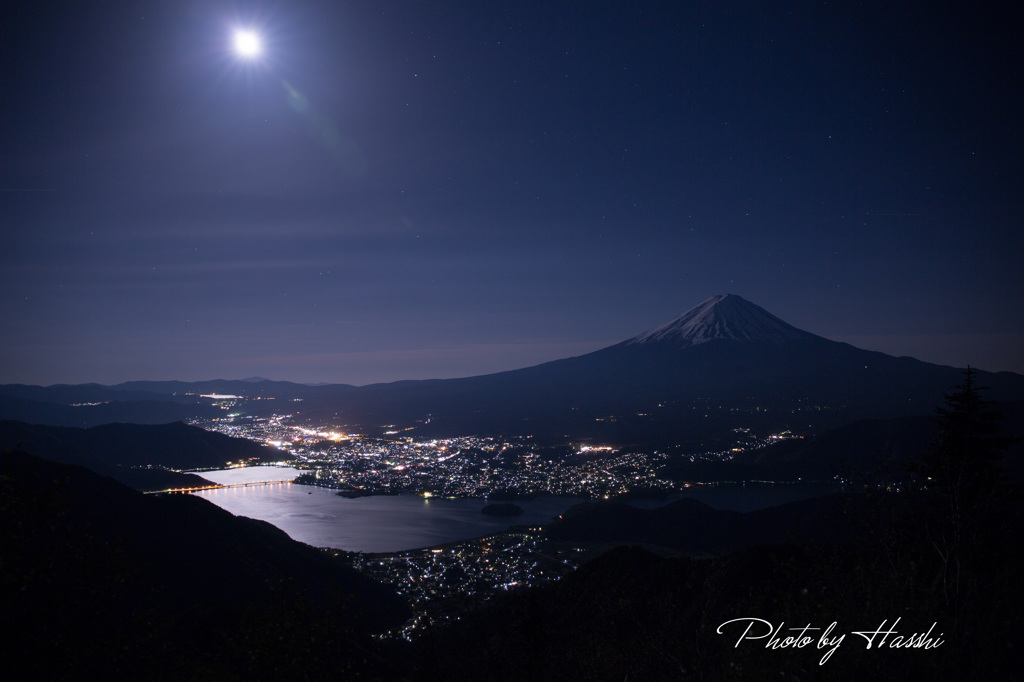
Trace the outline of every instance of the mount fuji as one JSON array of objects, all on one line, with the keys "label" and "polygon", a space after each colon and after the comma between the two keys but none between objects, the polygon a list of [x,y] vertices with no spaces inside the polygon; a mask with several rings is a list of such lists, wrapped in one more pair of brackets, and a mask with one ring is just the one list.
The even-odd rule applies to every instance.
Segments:
[{"label": "mount fuji", "polygon": [[[860,419],[930,414],[949,389],[962,381],[962,370],[856,348],[798,329],[738,295],[715,295],[673,320],[596,352],[502,373],[458,379],[396,382],[337,392],[329,410],[336,421],[365,426],[402,421],[417,422],[416,432],[440,435],[489,432],[639,442],[677,443],[690,438],[705,441],[708,434],[746,425],[780,428],[835,427]],[[978,372],[979,382],[991,388],[986,397],[995,400],[1024,400],[1024,375]]]},{"label": "mount fuji", "polygon": [[680,316],[662,325],[645,332],[626,342],[640,344],[645,343],[668,342],[684,345],[694,345],[722,339],[780,344],[792,341],[808,340],[821,338],[792,326],[757,306],[736,295],[729,294],[714,296]]}]

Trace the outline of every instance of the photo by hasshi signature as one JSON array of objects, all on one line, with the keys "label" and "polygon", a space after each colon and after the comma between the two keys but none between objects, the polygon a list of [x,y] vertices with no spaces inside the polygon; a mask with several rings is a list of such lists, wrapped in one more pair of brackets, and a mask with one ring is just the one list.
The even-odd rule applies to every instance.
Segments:
[{"label": "photo by hasshi signature", "polygon": [[740,633],[734,645],[738,649],[746,640],[751,642],[763,640],[765,649],[802,649],[813,645],[816,650],[826,650],[818,665],[824,665],[845,640],[847,633],[863,638],[865,649],[935,649],[945,644],[944,633],[933,634],[939,625],[934,621],[927,631],[905,634],[896,629],[902,618],[897,617],[890,626],[887,618],[874,629],[839,633],[836,620],[824,628],[808,625],[786,628],[784,621],[775,626],[769,621],[755,617],[742,617],[727,621],[719,625],[716,631],[719,635],[727,634],[727,630]]}]

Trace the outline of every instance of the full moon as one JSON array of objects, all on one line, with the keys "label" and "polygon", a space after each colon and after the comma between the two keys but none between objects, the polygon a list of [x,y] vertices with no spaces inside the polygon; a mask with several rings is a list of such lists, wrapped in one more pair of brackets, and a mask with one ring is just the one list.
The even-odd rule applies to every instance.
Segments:
[{"label": "full moon", "polygon": [[259,35],[254,32],[246,30],[240,30],[235,32],[233,41],[235,52],[240,56],[246,58],[254,58],[260,54],[262,48]]}]

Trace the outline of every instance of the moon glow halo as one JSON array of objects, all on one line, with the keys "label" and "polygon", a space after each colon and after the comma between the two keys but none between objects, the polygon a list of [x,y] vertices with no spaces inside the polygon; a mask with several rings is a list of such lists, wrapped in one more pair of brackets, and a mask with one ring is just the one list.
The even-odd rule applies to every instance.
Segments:
[{"label": "moon glow halo", "polygon": [[239,30],[234,33],[233,44],[235,52],[242,58],[251,59],[259,56],[262,51],[262,43],[259,35],[253,31],[247,30]]}]

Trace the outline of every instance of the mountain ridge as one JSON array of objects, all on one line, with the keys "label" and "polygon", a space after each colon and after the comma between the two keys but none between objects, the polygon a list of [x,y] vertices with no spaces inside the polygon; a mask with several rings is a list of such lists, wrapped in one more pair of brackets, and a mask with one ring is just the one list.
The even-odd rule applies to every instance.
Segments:
[{"label": "mountain ridge", "polygon": [[[301,420],[332,425],[354,432],[381,435],[395,424],[414,429],[409,435],[436,437],[472,434],[531,435],[558,441],[598,440],[623,444],[664,445],[700,444],[742,425],[763,432],[833,428],[859,420],[930,414],[945,393],[962,380],[962,370],[858,348],[801,330],[737,295],[712,296],[680,316],[626,340],[590,353],[505,372],[461,378],[405,381],[357,387],[345,384],[312,386],[283,382],[214,381],[202,382],[128,382],[113,388],[61,388],[59,394],[123,399],[165,393],[168,400],[182,400],[185,392],[241,395],[235,410],[252,416],[291,413]],[[992,388],[985,397],[997,401],[1024,400],[1024,375],[977,371],[979,382]],[[56,393],[42,387],[0,387],[0,394],[39,400]]]}]

